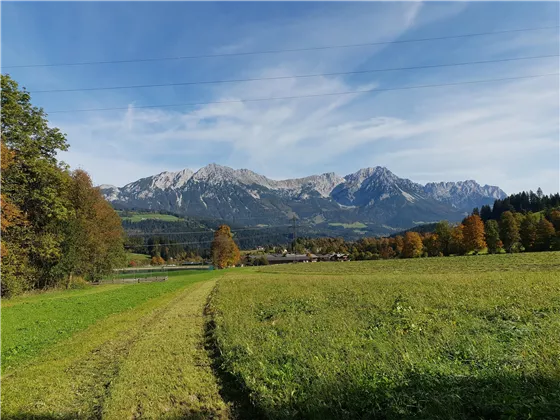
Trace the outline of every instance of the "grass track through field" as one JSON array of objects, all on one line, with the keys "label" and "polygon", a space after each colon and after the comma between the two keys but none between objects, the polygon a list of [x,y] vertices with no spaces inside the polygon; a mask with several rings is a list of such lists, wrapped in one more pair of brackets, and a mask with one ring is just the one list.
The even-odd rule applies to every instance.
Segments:
[{"label": "grass track through field", "polygon": [[127,311],[112,315],[41,352],[36,358],[11,370],[2,376],[2,418],[12,419],[35,418],[79,418],[83,419],[100,418],[116,419],[129,418],[207,418],[210,412],[214,418],[227,418],[228,410],[219,393],[204,346],[204,320],[202,313],[207,296],[215,283],[209,273],[195,276],[180,289],[147,301]]},{"label": "grass track through field", "polygon": [[211,361],[204,347],[204,322],[203,311],[206,300],[215,282],[205,282],[196,285],[169,304],[166,309],[134,345],[123,364],[118,376],[112,386],[111,394],[104,408],[103,418],[108,419],[141,418],[178,418],[215,419],[228,417],[228,408],[220,397],[218,385],[211,369]]}]

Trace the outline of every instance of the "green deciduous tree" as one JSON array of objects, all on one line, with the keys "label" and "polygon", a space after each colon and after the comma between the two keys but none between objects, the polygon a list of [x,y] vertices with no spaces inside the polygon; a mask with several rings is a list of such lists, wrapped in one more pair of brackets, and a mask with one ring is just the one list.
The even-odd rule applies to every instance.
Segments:
[{"label": "green deciduous tree", "polygon": [[526,251],[530,251],[534,250],[535,243],[536,239],[536,235],[537,223],[533,214],[529,212],[523,218],[520,224],[519,235],[520,233],[520,241]]},{"label": "green deciduous tree", "polygon": [[75,170],[70,176],[70,184],[67,192],[69,201],[71,205],[71,213],[64,228],[63,255],[59,267],[69,281],[75,275],[91,280],[96,280],[116,266],[122,266],[125,262],[125,255],[123,246],[124,236],[120,218],[101,194],[98,188],[94,187],[88,174],[82,170]]},{"label": "green deciduous tree", "polygon": [[514,214],[510,211],[505,211],[500,218],[500,238],[503,244],[505,250],[509,253],[514,252],[517,248],[519,244],[520,239],[519,232],[519,228],[517,219]]},{"label": "green deciduous tree", "polygon": [[556,209],[554,209],[550,212],[550,216],[549,218],[554,227],[556,232],[560,232],[560,210]]},{"label": "green deciduous tree", "polygon": [[450,246],[451,242],[451,228],[448,221],[441,221],[436,224],[435,233],[437,234],[439,243],[439,249],[442,254],[446,256],[451,254]]},{"label": "green deciduous tree", "polygon": [[27,289],[64,285],[74,274],[94,278],[111,269],[124,254],[120,218],[92,184],[86,172],[78,171],[70,174],[65,164],[56,160],[57,153],[68,149],[65,136],[56,128],[50,127],[43,110],[32,105],[29,93],[19,88],[16,82],[6,75],[1,75],[2,135],[2,166],[1,170],[2,192],[2,295],[13,295]]},{"label": "green deciduous tree", "polygon": [[553,224],[544,218],[541,218],[537,225],[536,230],[535,248],[539,251],[546,251],[550,250],[553,240],[555,236],[555,232]]},{"label": "green deciduous tree", "polygon": [[553,238],[552,245],[552,249],[555,250],[560,250],[560,210],[556,209],[554,209],[550,212],[549,219],[553,225],[555,230],[555,237]]},{"label": "green deciduous tree", "polygon": [[[43,287],[56,284],[58,280],[53,270],[61,256],[61,244],[63,239],[61,228],[68,219],[69,214],[67,197],[64,193],[69,181],[63,164],[59,164],[56,159],[56,152],[67,149],[66,137],[56,128],[50,128],[43,109],[32,106],[29,93],[24,90],[20,90],[16,82],[6,75],[1,75],[1,96],[2,116],[1,124],[2,141],[11,154],[12,161],[8,168],[2,171],[2,192],[24,216],[27,222],[26,229],[19,229],[16,233],[8,227],[2,240],[10,248],[25,247],[27,270],[33,274],[25,280],[29,283],[25,287]],[[8,263],[6,259],[2,263],[3,272],[10,276],[11,267],[7,267]],[[2,279],[8,281],[13,282],[15,279]]]},{"label": "green deciduous tree", "polygon": [[502,247],[502,243],[500,239],[499,232],[499,226],[497,220],[487,220],[485,224],[485,240],[487,244],[488,252],[491,254],[497,253],[500,248]]}]

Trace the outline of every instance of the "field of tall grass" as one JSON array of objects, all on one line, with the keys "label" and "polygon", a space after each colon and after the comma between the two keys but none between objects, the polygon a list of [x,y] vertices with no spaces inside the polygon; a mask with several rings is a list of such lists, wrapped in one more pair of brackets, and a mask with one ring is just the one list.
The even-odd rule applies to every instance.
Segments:
[{"label": "field of tall grass", "polygon": [[213,324],[212,338],[219,351],[223,373],[232,376],[264,417],[276,419],[299,418],[324,419],[407,418],[442,419],[509,418],[557,419],[560,415],[560,257],[557,252],[531,254],[493,255],[426,259],[272,266],[229,272],[219,282],[211,301]]}]

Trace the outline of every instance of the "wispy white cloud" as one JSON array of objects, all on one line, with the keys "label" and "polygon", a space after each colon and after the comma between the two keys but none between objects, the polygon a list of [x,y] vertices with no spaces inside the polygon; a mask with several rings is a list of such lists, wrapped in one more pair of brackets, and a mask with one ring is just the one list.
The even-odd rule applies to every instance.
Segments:
[{"label": "wispy white cloud", "polygon": [[[159,171],[198,167],[213,161],[235,167],[246,167],[274,178],[287,178],[336,169],[341,175],[364,166],[384,165],[400,176],[423,182],[445,180],[474,179],[482,183],[497,184],[509,192],[541,186],[547,192],[558,191],[558,78],[535,79],[431,89],[256,102],[211,104],[184,109],[129,109],[123,112],[91,114],[81,120],[65,121],[63,126],[73,146],[63,157],[72,164],[90,168],[96,182],[120,185]],[[427,24],[461,10],[453,8],[434,16],[424,13],[422,3],[401,3],[384,16],[352,15],[353,27],[348,29],[348,16],[325,15],[270,25],[257,23],[246,28],[246,34],[224,47],[223,51],[257,50],[262,45],[289,48],[296,45],[322,45],[352,43],[357,39],[392,40],[420,22]],[[205,92],[210,101],[222,101],[283,96],[300,96],[399,85],[374,75],[366,81],[325,77],[226,84],[209,87]],[[239,67],[237,74],[264,77],[357,68],[387,48],[381,46],[369,50],[347,49],[316,55],[257,56]],[[416,73],[400,84],[420,84],[503,77],[558,71],[558,61],[551,60],[506,67],[492,66]],[[481,53],[491,56],[551,44],[546,35],[516,38],[517,48],[510,42],[484,44]]]}]

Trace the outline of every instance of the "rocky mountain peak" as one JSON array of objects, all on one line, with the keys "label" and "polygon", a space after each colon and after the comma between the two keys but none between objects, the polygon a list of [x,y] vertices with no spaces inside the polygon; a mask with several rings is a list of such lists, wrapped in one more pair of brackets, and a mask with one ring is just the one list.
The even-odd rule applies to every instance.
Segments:
[{"label": "rocky mountain peak", "polygon": [[308,217],[313,220],[327,212],[330,222],[359,220],[368,223],[381,223],[389,226],[408,227],[414,223],[436,221],[447,217],[451,220],[459,220],[468,211],[485,204],[492,204],[495,199],[505,197],[505,193],[497,187],[487,185],[481,186],[473,180],[430,183],[423,185],[397,176],[385,167],[378,166],[361,169],[354,173],[342,177],[332,172],[295,179],[273,180],[247,169],[236,169],[212,163],[194,172],[188,169],[174,172],[165,172],[130,183],[121,188],[103,184],[101,189],[107,200],[126,208],[158,209],[196,216],[228,219],[233,217],[282,219],[295,213],[304,218]]},{"label": "rocky mountain peak", "polygon": [[370,167],[361,169],[354,173],[346,176],[344,178],[349,188],[357,188],[361,187],[364,181],[368,181],[375,180],[379,183],[394,183],[398,178],[390,171],[384,167],[377,166],[375,167]]}]

